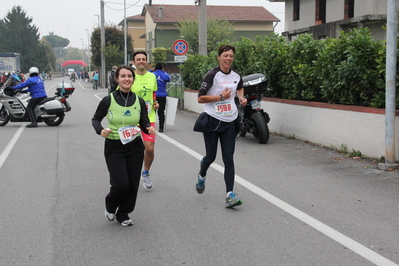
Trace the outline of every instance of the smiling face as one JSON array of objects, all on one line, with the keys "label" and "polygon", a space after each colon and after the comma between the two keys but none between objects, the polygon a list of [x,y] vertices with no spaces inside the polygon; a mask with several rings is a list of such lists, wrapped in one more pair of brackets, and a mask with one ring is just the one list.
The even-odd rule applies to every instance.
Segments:
[{"label": "smiling face", "polygon": [[116,80],[118,83],[121,91],[125,92],[129,92],[134,81],[134,74],[132,70],[130,69],[124,68],[120,68],[115,74]]},{"label": "smiling face", "polygon": [[226,73],[230,72],[231,66],[234,60],[234,51],[232,50],[228,50],[223,52],[218,56],[219,65],[222,71]]},{"label": "smiling face", "polygon": [[140,54],[136,54],[133,59],[135,61],[133,61],[136,68],[136,72],[142,73],[140,72],[146,72],[147,68],[147,59],[146,55],[142,54],[138,53]]}]

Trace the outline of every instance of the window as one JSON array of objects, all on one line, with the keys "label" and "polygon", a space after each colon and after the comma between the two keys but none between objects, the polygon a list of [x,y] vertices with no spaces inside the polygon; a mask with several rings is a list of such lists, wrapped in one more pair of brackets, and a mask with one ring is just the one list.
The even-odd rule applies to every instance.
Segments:
[{"label": "window", "polygon": [[316,9],[315,20],[315,24],[317,25],[321,24],[326,23],[326,0],[316,0]]},{"label": "window", "polygon": [[355,17],[354,16],[354,0],[345,0],[344,13],[344,18],[346,19]]},{"label": "window", "polygon": [[293,3],[293,20],[296,21],[300,19],[300,0],[294,0]]}]

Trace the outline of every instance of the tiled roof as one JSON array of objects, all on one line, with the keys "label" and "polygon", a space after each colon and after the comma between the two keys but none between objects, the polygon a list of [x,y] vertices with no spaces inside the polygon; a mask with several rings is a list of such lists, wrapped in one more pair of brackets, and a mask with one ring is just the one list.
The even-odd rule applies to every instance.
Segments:
[{"label": "tiled roof", "polygon": [[132,16],[126,18],[127,20],[132,21],[144,21],[144,17],[140,14]]},{"label": "tiled roof", "polygon": [[[279,22],[280,20],[263,7],[259,6],[207,6],[207,18],[227,20],[232,22],[237,21],[244,22]],[[142,15],[145,15],[145,11],[149,13],[155,23],[178,23],[182,19],[198,19],[199,6],[193,5],[171,5],[151,4],[153,5],[146,4],[143,9]],[[159,7],[163,8],[162,17],[159,17]]]}]

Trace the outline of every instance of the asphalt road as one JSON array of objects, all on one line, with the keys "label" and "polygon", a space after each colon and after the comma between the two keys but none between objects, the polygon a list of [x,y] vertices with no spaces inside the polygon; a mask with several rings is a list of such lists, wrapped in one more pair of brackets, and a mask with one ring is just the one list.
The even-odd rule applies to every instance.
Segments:
[{"label": "asphalt road", "polygon": [[[103,138],[95,134],[90,121],[100,99],[106,95],[105,88],[93,91],[90,84],[78,83],[74,94],[69,99],[72,109],[59,127],[50,127],[42,123],[36,128],[25,128],[26,123],[10,123],[0,129],[0,265],[375,265],[397,265],[399,261],[399,229],[399,172],[381,172],[372,161],[346,158],[340,153],[292,139],[272,135],[268,143],[264,145],[256,143],[250,134],[237,141],[235,157],[236,169],[236,191],[244,204],[234,209],[226,209],[224,204],[225,192],[223,177],[223,165],[220,154],[208,172],[206,191],[201,196],[195,192],[195,185],[200,159],[204,154],[202,135],[191,130],[197,114],[178,110],[175,125],[167,127],[165,132],[158,134],[155,149],[156,157],[150,174],[155,187],[150,190],[140,187],[136,209],[131,216],[135,226],[125,228],[114,222],[108,222],[104,216],[104,198],[109,188],[108,174],[103,155]],[[49,95],[53,95],[60,78],[45,83]]]}]

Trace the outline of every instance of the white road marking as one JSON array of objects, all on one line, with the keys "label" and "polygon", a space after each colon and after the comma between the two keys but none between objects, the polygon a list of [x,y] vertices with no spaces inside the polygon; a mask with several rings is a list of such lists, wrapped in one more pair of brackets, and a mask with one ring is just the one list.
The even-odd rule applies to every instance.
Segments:
[{"label": "white road marking", "polygon": [[20,136],[25,128],[25,125],[21,125],[14,135],[11,140],[7,145],[3,151],[0,155],[0,169],[7,158],[14,146],[18,140]]},{"label": "white road marking", "polygon": [[[391,261],[370,249],[363,245],[348,237],[327,225],[319,221],[267,192],[239,176],[235,174],[235,181],[244,187],[278,207],[293,216],[307,224],[320,232],[353,251],[376,265],[387,266],[399,266],[399,265]],[[178,142],[162,133],[158,133],[157,135],[162,138],[191,155],[200,161],[204,156],[198,153]],[[225,168],[215,163],[214,163],[210,166],[223,174]]]}]

